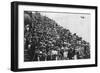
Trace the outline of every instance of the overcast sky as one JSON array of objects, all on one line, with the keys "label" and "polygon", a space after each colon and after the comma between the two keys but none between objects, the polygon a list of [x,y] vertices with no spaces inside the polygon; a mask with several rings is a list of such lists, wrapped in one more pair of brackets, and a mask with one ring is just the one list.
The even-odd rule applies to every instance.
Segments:
[{"label": "overcast sky", "polygon": [[91,17],[90,16],[92,15],[88,14],[82,14],[68,13],[58,13],[44,12],[40,12],[41,14],[46,16],[54,20],[60,25],[67,29],[68,29],[73,33],[71,34],[75,33],[79,36],[83,38],[81,39],[88,41],[86,42],[90,42],[90,23],[91,25],[90,20]]}]

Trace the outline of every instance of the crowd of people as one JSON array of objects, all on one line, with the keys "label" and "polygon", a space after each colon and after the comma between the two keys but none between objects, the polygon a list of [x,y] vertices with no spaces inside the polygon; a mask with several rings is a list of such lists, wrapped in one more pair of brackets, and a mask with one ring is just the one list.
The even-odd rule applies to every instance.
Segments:
[{"label": "crowd of people", "polygon": [[41,15],[39,12],[34,12],[34,13],[30,11],[24,11],[24,61],[42,61],[59,60],[67,60],[84,59],[89,59],[90,57],[90,46],[89,42],[87,42],[80,37],[75,33],[72,34],[69,29],[64,28],[58,24],[52,19],[51,19],[46,16]]}]

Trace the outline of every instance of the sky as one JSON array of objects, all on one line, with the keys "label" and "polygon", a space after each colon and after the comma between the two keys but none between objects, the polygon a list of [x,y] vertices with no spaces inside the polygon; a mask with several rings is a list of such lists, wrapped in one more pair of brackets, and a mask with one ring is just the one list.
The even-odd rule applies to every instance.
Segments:
[{"label": "sky", "polygon": [[82,39],[88,42],[90,42],[90,33],[91,31],[90,32],[91,28],[90,25],[91,27],[91,22],[90,24],[91,20],[90,22],[91,18],[90,20],[91,16],[90,14],[86,14],[72,13],[64,13],[50,12],[40,12],[42,16],[43,15],[46,16],[56,21],[59,25],[64,27],[65,28],[70,30],[72,34],[75,33],[80,37],[82,37]]}]

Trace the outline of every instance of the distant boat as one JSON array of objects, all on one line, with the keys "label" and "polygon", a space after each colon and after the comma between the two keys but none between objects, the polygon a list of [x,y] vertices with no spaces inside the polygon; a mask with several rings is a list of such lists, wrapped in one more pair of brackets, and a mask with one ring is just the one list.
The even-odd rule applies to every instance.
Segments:
[{"label": "distant boat", "polygon": [[83,16],[79,16],[82,18],[80,19],[85,19],[85,17]]}]

